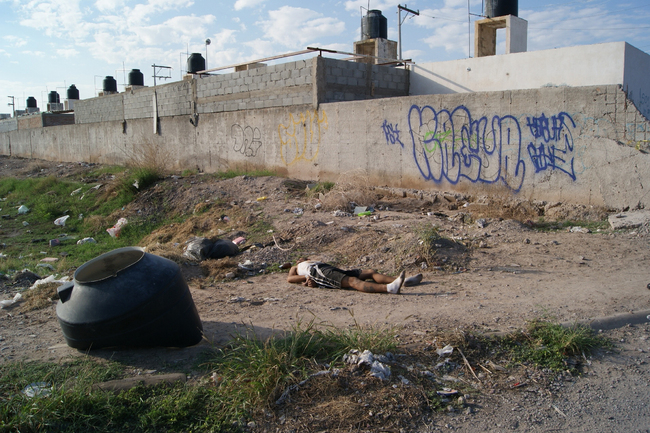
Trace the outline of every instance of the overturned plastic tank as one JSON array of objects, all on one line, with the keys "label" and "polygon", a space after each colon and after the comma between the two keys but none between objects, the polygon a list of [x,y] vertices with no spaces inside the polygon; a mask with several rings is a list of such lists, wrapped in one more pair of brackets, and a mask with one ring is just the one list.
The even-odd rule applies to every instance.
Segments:
[{"label": "overturned plastic tank", "polygon": [[114,250],[87,262],[78,268],[74,275],[74,280],[59,287],[58,291],[60,298],[56,308],[57,316],[67,344],[74,348],[85,350],[106,347],[187,347],[199,343],[202,338],[202,324],[188,287],[177,264],[167,259],[148,253],[137,247],[126,247]]}]

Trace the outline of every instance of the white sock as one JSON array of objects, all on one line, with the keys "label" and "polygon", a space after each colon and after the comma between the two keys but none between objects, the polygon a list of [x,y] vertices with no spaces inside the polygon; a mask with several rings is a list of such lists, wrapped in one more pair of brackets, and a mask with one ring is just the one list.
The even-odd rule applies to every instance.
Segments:
[{"label": "white sock", "polygon": [[404,282],[405,278],[405,271],[402,271],[397,279],[387,285],[387,292],[393,294],[399,294],[401,287]]}]

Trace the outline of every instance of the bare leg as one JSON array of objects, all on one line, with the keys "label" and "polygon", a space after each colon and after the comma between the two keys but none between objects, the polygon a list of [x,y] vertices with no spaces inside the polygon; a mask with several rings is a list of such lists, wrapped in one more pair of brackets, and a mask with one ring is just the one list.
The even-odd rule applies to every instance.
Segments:
[{"label": "bare leg", "polygon": [[[399,294],[403,283],[405,279],[405,273],[403,270],[398,278],[387,277],[381,274],[371,272],[378,275],[380,279],[387,279],[390,281],[386,284],[372,281],[367,281],[354,277],[344,277],[340,284],[344,288],[352,288],[356,290],[368,293],[386,293]],[[364,272],[360,275],[363,276]]]},{"label": "bare leg", "polygon": [[363,270],[362,269],[359,279],[364,280],[372,280],[377,283],[382,284],[388,284],[393,282],[397,278],[384,275],[377,272],[371,269]]}]

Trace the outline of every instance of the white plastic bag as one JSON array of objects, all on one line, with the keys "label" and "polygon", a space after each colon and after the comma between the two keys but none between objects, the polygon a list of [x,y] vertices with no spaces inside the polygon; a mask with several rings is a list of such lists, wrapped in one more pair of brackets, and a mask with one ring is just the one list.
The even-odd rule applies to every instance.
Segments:
[{"label": "white plastic bag", "polygon": [[64,227],[65,225],[66,220],[69,218],[69,215],[66,215],[56,219],[53,224]]},{"label": "white plastic bag", "polygon": [[127,218],[120,218],[114,226],[106,230],[113,238],[119,238],[121,232],[121,228],[128,223]]}]

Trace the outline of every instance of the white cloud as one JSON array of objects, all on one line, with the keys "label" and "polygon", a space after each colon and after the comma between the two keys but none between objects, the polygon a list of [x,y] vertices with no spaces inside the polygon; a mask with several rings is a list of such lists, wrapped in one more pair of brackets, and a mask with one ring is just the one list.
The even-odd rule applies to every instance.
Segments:
[{"label": "white cloud", "polygon": [[345,29],[345,23],[335,18],[324,17],[319,13],[309,9],[284,6],[277,10],[269,11],[269,20],[256,23],[264,30],[265,37],[285,46],[293,48],[303,48],[310,42],[323,37],[329,37],[343,33]]},{"label": "white cloud", "polygon": [[105,12],[117,10],[120,8],[124,7],[124,0],[98,0],[95,2],[95,6],[100,12]]},{"label": "white cloud", "polygon": [[237,0],[234,5],[234,9],[238,11],[247,8],[253,7],[264,2],[264,0]]},{"label": "white cloud", "polygon": [[13,47],[19,47],[23,46],[27,44],[27,40],[11,35],[6,35],[8,36],[3,36],[3,39],[8,42],[7,43]]},{"label": "white cloud", "polygon": [[[362,11],[362,14],[365,15],[367,11],[368,5],[368,0],[350,0],[345,2],[345,10],[359,13],[358,12]],[[373,2],[369,5],[371,10],[382,10],[382,15],[386,16],[386,13],[383,13],[383,11],[397,11],[397,4],[390,2]]]},{"label": "white cloud", "polygon": [[69,49],[57,49],[56,51],[57,55],[58,55],[65,58],[70,58],[75,56],[79,54],[79,53],[76,49],[72,48],[67,48]]},{"label": "white cloud", "polygon": [[236,36],[235,38],[236,31],[229,29],[224,29],[218,33],[211,38],[212,42],[210,46],[215,50],[221,50],[225,49],[229,45],[233,45],[236,41]]}]

